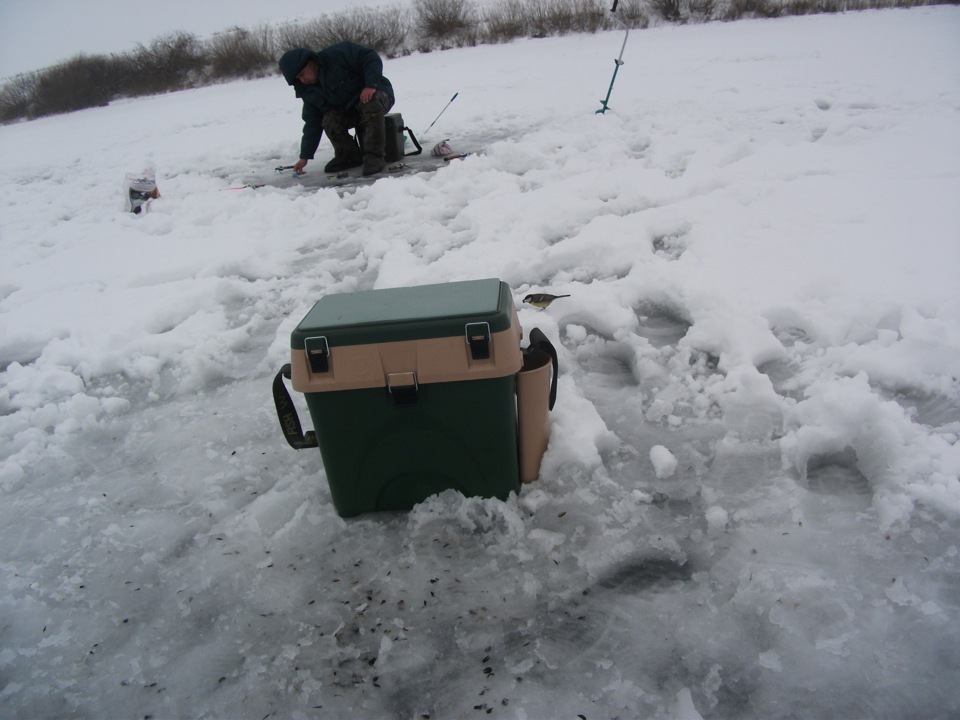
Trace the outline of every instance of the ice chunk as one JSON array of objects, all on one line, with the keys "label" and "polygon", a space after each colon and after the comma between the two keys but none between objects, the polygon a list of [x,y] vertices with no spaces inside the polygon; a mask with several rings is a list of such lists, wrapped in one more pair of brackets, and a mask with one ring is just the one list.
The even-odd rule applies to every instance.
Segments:
[{"label": "ice chunk", "polygon": [[654,467],[657,478],[662,479],[672,477],[676,472],[678,465],[678,460],[669,449],[661,445],[654,445],[650,451],[650,460]]}]

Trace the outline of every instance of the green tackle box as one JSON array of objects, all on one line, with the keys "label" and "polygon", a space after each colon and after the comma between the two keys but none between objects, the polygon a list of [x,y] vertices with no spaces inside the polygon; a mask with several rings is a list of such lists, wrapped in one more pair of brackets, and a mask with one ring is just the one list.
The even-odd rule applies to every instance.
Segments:
[{"label": "green tackle box", "polygon": [[520,488],[517,429],[516,379],[524,360],[520,345],[522,333],[509,287],[498,279],[489,279],[328,295],[320,298],[291,334],[290,376],[293,388],[305,395],[335,508],[343,518],[378,510],[405,510],[432,495],[452,488],[466,495],[505,498]]}]

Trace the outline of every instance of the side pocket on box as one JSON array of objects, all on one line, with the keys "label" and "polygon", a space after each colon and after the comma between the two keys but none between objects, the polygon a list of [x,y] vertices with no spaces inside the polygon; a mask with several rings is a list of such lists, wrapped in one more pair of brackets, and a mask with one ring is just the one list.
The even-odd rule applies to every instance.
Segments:
[{"label": "side pocket on box", "polygon": [[531,346],[524,351],[523,366],[517,377],[518,435],[520,478],[523,483],[533,483],[539,475],[541,461],[547,447],[550,431],[549,412],[555,403],[558,371],[556,351],[543,333],[535,328],[531,333]]}]

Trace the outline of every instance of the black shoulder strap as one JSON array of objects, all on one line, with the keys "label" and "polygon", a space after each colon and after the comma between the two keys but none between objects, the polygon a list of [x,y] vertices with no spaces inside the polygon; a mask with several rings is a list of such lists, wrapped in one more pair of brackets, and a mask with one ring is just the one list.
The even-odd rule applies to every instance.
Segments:
[{"label": "black shoulder strap", "polygon": [[285,364],[277,374],[273,382],[273,395],[280,425],[288,444],[295,449],[313,448],[318,446],[316,435],[314,431],[309,431],[304,435],[296,409],[283,381],[284,378],[291,379],[291,364]]},{"label": "black shoulder strap", "polygon": [[416,152],[405,153],[405,156],[410,156],[419,155],[424,151],[421,145],[418,141],[410,127],[405,127],[402,129],[408,133],[409,137],[417,149]]}]

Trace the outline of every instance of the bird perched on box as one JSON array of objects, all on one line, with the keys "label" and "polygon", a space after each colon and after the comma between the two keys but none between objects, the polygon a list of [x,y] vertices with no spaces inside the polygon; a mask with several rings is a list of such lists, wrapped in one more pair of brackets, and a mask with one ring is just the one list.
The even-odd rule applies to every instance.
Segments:
[{"label": "bird perched on box", "polygon": [[530,304],[542,310],[549,306],[553,301],[559,298],[570,297],[570,294],[562,295],[555,295],[544,293],[537,294],[529,294],[521,301],[526,304]]}]

